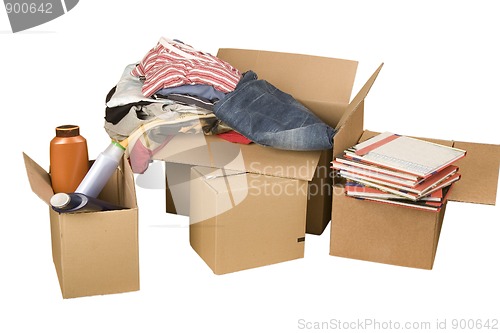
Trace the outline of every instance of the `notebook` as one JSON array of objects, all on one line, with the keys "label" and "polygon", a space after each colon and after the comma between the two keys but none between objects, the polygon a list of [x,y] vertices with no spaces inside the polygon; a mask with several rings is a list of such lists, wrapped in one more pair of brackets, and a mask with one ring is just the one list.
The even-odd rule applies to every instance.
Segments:
[{"label": "notebook", "polygon": [[392,187],[401,191],[418,194],[419,195],[426,192],[454,174],[458,172],[458,167],[451,165],[440,171],[433,174],[422,182],[413,186],[407,186],[382,178],[378,174],[370,175],[365,175],[359,174],[346,170],[340,170],[340,175],[346,178],[359,180],[363,180],[370,181],[377,184],[388,186]]},{"label": "notebook", "polygon": [[[368,198],[374,198],[390,200],[404,200],[401,196],[385,192],[378,189],[365,186],[359,183],[353,182],[347,182],[345,185],[345,191],[346,195],[355,197]],[[426,196],[419,199],[420,201],[437,202],[441,202],[443,198],[443,192],[441,188]]]},{"label": "notebook", "polygon": [[364,185],[368,187],[372,187],[388,193],[394,194],[399,196],[413,201],[417,201],[426,196],[459,180],[461,176],[459,173],[455,173],[451,176],[445,179],[436,185],[423,192],[419,194],[409,192],[389,186],[377,183],[371,180],[358,178],[354,175],[346,175],[341,172],[341,176],[342,176],[350,181],[359,183]]},{"label": "notebook", "polygon": [[448,185],[442,189],[442,195],[443,197],[441,202],[425,201],[398,200],[391,200],[382,198],[368,197],[355,197],[358,199],[383,203],[400,206],[416,209],[439,212],[443,206],[446,202],[451,185]]},{"label": "notebook", "polygon": [[364,142],[360,143],[345,151],[345,155],[354,159],[373,164],[425,178],[453,163],[459,159],[465,156],[465,151],[460,149],[391,133],[385,132],[374,137]]}]

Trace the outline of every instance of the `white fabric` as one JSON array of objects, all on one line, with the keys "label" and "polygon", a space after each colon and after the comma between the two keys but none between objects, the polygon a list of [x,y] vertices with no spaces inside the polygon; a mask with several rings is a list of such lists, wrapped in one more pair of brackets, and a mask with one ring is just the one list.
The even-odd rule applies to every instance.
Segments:
[{"label": "white fabric", "polygon": [[167,102],[164,100],[158,100],[150,98],[145,97],[142,92],[142,88],[143,84],[138,77],[131,75],[130,72],[135,68],[136,64],[130,64],[124,70],[121,78],[116,86],[116,90],[110,100],[106,103],[107,107],[113,107],[125,105],[131,103],[136,103],[140,101],[145,101],[161,103],[165,104]]}]

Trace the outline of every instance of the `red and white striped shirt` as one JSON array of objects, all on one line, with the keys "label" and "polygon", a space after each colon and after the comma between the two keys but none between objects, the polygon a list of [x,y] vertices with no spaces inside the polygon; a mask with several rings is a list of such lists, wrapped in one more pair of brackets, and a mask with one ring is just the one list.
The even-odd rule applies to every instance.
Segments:
[{"label": "red and white striped shirt", "polygon": [[131,72],[131,74],[138,77],[142,75],[145,79],[142,89],[144,96],[149,97],[162,88],[176,87],[181,85],[192,84],[204,84],[213,86],[217,90],[227,93],[234,90],[241,77],[240,71],[221,59],[204,52],[198,51],[188,45],[168,39],[162,37],[156,46],[148,52],[142,60]]}]

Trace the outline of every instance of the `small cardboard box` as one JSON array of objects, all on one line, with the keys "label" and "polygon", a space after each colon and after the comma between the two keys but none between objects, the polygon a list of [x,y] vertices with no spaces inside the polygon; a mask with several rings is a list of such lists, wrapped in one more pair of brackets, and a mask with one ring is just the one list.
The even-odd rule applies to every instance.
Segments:
[{"label": "small cardboard box", "polygon": [[111,294],[139,290],[138,222],[138,211],[133,174],[128,163],[123,161],[108,182],[101,193],[99,198],[128,208],[122,210],[97,212],[71,213],[57,213],[50,206],[49,201],[53,193],[49,174],[27,155],[23,153],[26,168],[31,188],[49,207],[52,248],[52,255],[60,285],[63,298],[71,298],[85,296]]},{"label": "small cardboard box", "polygon": [[[373,202],[346,197],[341,185],[335,185],[333,193],[330,255],[383,263],[416,268],[432,269],[437,249],[440,234],[445,212],[446,205],[438,212],[432,212]],[[461,176],[460,180],[452,186],[447,200],[485,204],[495,204],[500,158],[500,145],[472,143],[431,139],[423,139],[444,145],[456,147],[467,151],[466,157],[457,162]],[[345,149],[355,144],[367,140],[379,133],[369,131],[359,131],[353,133],[350,140],[346,140],[338,150],[337,156],[342,154],[341,148]],[[362,121],[361,117],[354,112],[351,116],[356,117]]]},{"label": "small cardboard box", "polygon": [[190,244],[215,274],[223,274],[304,257],[305,223],[307,196],[307,181],[234,171],[196,166],[191,169]]},{"label": "small cardboard box", "polygon": [[[153,159],[166,161],[167,180],[166,201],[167,212],[187,213],[185,209],[180,209],[189,199],[188,191],[177,191],[185,194],[177,197],[174,192],[178,190],[187,178],[190,166],[204,166],[307,181],[309,186],[306,214],[306,233],[321,235],[331,218],[331,197],[332,181],[330,163],[333,151],[288,151],[275,149],[254,144],[246,145],[230,143],[214,136],[187,136],[178,135],[160,151],[154,155]],[[359,110],[358,114],[363,114],[364,100],[375,80],[382,66],[379,67],[354,99],[350,100],[358,63],[357,61],[305,55],[252,50],[230,49],[220,49],[217,56],[230,63],[241,71],[254,70],[260,79],[264,79],[283,91],[290,94],[328,124],[337,130],[334,140],[334,146],[338,136],[341,142],[349,138],[353,131],[362,131],[362,123],[354,121],[350,124],[346,124],[347,118],[354,110]],[[180,171],[172,177],[168,177],[169,169],[180,170],[184,164],[184,171]],[[177,186],[173,191],[168,187]]]}]

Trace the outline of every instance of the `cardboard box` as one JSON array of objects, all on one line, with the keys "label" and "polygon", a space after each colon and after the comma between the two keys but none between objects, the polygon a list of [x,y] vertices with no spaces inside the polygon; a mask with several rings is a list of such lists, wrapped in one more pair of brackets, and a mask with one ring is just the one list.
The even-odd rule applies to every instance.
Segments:
[{"label": "cardboard box", "polygon": [[99,198],[128,208],[122,210],[98,212],[72,213],[59,214],[50,207],[49,201],[53,193],[49,174],[27,155],[23,153],[29,181],[32,189],[49,207],[51,236],[52,242],[52,255],[60,285],[63,298],[110,294],[139,290],[138,222],[138,211],[133,174],[128,163],[122,162],[104,188]]},{"label": "cardboard box", "polygon": [[[445,205],[439,212],[432,212],[354,199],[345,196],[342,186],[336,184],[333,197],[330,251],[330,255],[423,269],[432,269],[436,253],[446,207]],[[429,139],[423,139],[430,141],[467,150],[467,156],[456,163],[462,176],[460,180],[451,187],[448,200],[484,204],[495,204],[500,160],[500,146],[496,145]],[[337,142],[337,152],[335,156],[341,155],[343,150],[355,144],[367,140],[379,133],[369,131],[357,131],[352,133],[349,139],[341,142]],[[362,117],[355,111],[350,116],[351,120],[362,122]],[[359,125],[352,127],[359,129]]]},{"label": "cardboard box", "polygon": [[[290,94],[307,107],[319,117],[338,131],[334,139],[334,146],[338,136],[341,141],[345,141],[352,133],[362,131],[362,123],[354,122],[346,126],[347,115],[358,109],[362,115],[364,106],[364,100],[377,75],[381,68],[380,66],[358,94],[350,101],[358,63],[356,61],[295,54],[252,50],[230,49],[220,49],[217,56],[227,61],[243,72],[251,69],[257,73],[260,78],[268,81],[283,91]],[[309,181],[309,192],[306,219],[306,232],[312,234],[321,234],[330,221],[331,215],[331,197],[332,181],[330,165],[332,151],[314,151],[306,152],[279,150],[254,144],[248,145],[232,144],[213,136],[187,136],[178,135],[165,148],[155,154],[154,159],[166,161],[167,173],[170,163],[186,165],[186,170],[190,165],[220,168],[270,176]],[[178,212],[178,201],[187,201],[190,196],[174,197],[167,186],[167,212]],[[179,182],[170,178],[166,183]]]},{"label": "cardboard box", "polygon": [[305,223],[307,196],[307,181],[302,180],[269,176],[238,171],[232,171],[198,166],[191,169],[190,243],[192,247],[216,274],[223,274],[304,257]]}]

